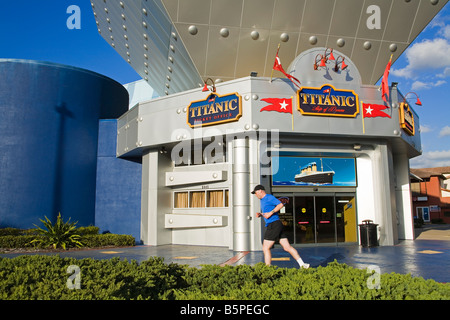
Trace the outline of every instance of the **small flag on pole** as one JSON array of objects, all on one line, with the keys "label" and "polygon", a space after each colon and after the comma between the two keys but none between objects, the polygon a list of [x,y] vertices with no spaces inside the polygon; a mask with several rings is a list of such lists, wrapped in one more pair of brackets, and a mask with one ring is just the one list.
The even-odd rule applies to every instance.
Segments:
[{"label": "small flag on pole", "polygon": [[271,79],[270,82],[272,82],[273,72],[275,70],[282,72],[288,79],[290,79],[293,84],[299,88],[301,84],[299,80],[293,76],[287,73],[286,73],[281,64],[281,61],[278,54],[279,53],[280,45],[279,43],[278,46],[278,47],[271,75]]},{"label": "small flag on pole", "polygon": [[292,130],[294,130],[293,109],[293,97],[289,98],[269,98],[261,99],[261,100],[270,104],[264,107],[260,110],[260,112],[265,111],[274,111],[282,113],[290,113],[291,115]]},{"label": "small flag on pole", "polygon": [[287,98],[289,99],[283,98],[266,98],[260,100],[264,101],[271,104],[270,105],[263,107],[260,111],[260,112],[265,111],[274,111],[284,113],[291,113],[292,115],[292,98]]},{"label": "small flag on pole", "polygon": [[384,72],[381,84],[381,91],[382,99],[387,103],[388,103],[389,95],[389,87],[388,78],[391,66],[392,60],[393,55],[391,53],[390,59],[388,63]]},{"label": "small flag on pole", "polygon": [[388,107],[384,105],[372,104],[364,104],[363,102],[363,114],[364,118],[367,118],[372,117],[370,118],[377,117],[386,117],[391,118],[390,115],[389,115],[382,111],[383,110],[388,109]]},{"label": "small flag on pole", "polygon": [[362,117],[363,129],[363,133],[365,133],[365,125],[364,120],[365,118],[384,117],[391,118],[391,116],[381,110],[389,109],[388,108],[388,107],[384,105],[374,104],[366,104],[361,101],[362,103],[363,116]]}]

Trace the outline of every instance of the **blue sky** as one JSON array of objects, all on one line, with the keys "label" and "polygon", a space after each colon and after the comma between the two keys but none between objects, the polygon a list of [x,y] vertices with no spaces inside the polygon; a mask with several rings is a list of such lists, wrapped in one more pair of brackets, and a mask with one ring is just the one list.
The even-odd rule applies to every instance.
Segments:
[{"label": "blue sky", "polygon": [[[109,45],[98,33],[89,0],[14,0],[16,1],[0,1],[0,58],[11,58],[47,61],[70,65],[94,71],[114,79],[123,84],[142,79]],[[450,166],[450,103],[447,93],[450,89],[450,5],[448,4],[392,66],[389,82],[398,82],[400,90],[404,93],[414,91],[420,96],[423,106],[414,106],[414,98],[410,101],[420,118],[423,155],[411,160],[411,167]],[[68,29],[66,23],[70,15],[66,12],[69,5],[78,5],[81,10],[81,29]]]},{"label": "blue sky", "polygon": [[[14,1],[0,1],[0,28],[1,32],[0,51],[0,58],[8,58],[38,60],[64,64],[87,69],[107,76],[123,84],[142,79],[133,69],[98,33],[91,5],[89,0],[14,0]],[[66,12],[70,5],[76,5],[80,7],[81,29],[67,29],[67,20],[71,15]]]},{"label": "blue sky", "polygon": [[415,92],[420,96],[423,106],[414,105],[416,97],[412,94],[408,95],[408,100],[420,118],[422,146],[423,152],[422,156],[413,159],[409,162],[412,168],[420,168],[442,166],[450,166],[450,100],[448,94],[450,90],[450,4],[447,4],[443,9],[422,32],[396,62],[392,66],[388,82],[398,82],[400,91],[405,94],[411,91]]}]

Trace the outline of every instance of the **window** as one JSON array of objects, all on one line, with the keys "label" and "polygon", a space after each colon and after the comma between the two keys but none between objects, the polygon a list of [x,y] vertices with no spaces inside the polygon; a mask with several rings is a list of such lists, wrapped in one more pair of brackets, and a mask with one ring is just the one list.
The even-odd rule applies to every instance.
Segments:
[{"label": "window", "polygon": [[420,182],[412,182],[411,185],[411,191],[414,196],[417,196],[421,194],[420,189]]},{"label": "window", "polygon": [[203,191],[196,191],[190,193],[190,207],[193,208],[200,208],[205,207],[205,192]]},{"label": "window", "polygon": [[229,189],[224,190],[192,191],[174,192],[174,208],[220,208],[229,206]]},{"label": "window", "polygon": [[174,208],[188,208],[188,192],[175,192],[174,195]]},{"label": "window", "polygon": [[224,207],[224,191],[222,190],[216,190],[212,191],[207,191],[207,207]]}]

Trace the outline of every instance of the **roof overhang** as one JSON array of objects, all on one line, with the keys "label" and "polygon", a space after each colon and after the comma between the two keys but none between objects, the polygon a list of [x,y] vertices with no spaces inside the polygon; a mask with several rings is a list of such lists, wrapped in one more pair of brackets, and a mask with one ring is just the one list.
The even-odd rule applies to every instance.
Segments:
[{"label": "roof overhang", "polygon": [[277,45],[281,44],[279,56],[286,68],[300,53],[315,47],[336,48],[351,59],[357,66],[364,84],[375,84],[381,77],[392,53],[394,62],[446,4],[449,0],[388,0],[378,1],[374,4],[359,0],[185,0],[131,0],[113,1],[91,0],[100,35],[161,95],[174,93],[198,87],[205,79],[210,78],[217,82],[248,76],[252,72],[257,72],[259,76],[271,76]]}]

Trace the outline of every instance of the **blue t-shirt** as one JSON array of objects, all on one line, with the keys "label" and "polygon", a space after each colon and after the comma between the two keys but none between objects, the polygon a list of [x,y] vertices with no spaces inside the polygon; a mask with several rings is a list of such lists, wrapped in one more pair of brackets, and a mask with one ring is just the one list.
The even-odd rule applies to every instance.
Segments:
[{"label": "blue t-shirt", "polygon": [[[260,201],[261,209],[261,213],[267,213],[271,211],[278,205],[282,202],[277,199],[277,198],[270,194],[266,194]],[[280,220],[279,217],[278,212],[277,212],[267,219],[265,217],[266,227],[271,223],[275,221]]]}]

